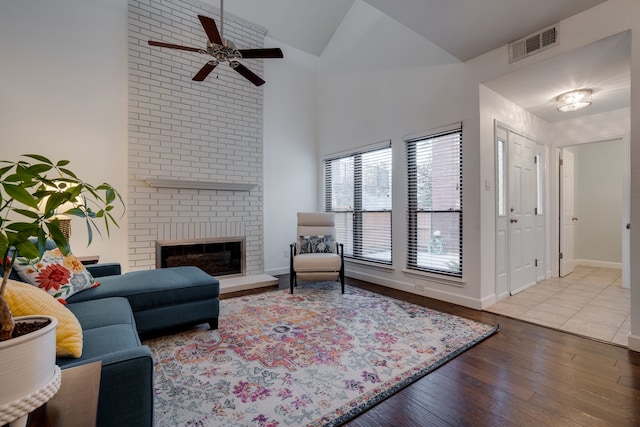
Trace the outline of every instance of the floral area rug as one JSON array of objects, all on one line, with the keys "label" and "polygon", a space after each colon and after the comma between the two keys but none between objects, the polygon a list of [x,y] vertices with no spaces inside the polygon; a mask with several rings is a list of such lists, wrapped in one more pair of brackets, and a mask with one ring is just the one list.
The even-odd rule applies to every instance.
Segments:
[{"label": "floral area rug", "polygon": [[169,426],[335,426],[345,422],[435,369],[497,331],[497,327],[450,315],[352,287],[343,295],[334,283],[299,286],[293,295],[284,290],[221,300],[220,329],[212,331],[199,327],[189,331],[145,341],[152,351],[155,362],[155,422],[158,427]]}]

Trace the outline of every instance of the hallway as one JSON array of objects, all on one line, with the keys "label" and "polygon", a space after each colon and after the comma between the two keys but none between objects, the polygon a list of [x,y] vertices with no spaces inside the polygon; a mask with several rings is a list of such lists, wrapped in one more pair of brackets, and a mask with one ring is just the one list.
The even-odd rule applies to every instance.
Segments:
[{"label": "hallway", "polygon": [[622,288],[621,271],[616,269],[577,266],[572,273],[563,278],[546,280],[513,296],[508,297],[489,307],[485,311],[491,312],[572,333],[627,347],[630,328],[630,290]]}]

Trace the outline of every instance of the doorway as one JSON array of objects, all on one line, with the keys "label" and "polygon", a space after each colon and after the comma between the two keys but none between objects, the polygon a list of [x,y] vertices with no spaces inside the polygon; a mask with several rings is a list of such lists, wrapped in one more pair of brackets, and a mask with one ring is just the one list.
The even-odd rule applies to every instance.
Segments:
[{"label": "doorway", "polygon": [[628,233],[625,227],[628,221],[628,164],[625,154],[625,144],[622,138],[584,143],[559,148],[559,222],[559,276],[564,277],[571,273],[576,265],[591,267],[621,269],[623,287],[629,288],[628,271],[625,267],[628,250]]},{"label": "doorway", "polygon": [[[491,312],[624,346],[628,345],[631,318],[628,268],[629,234],[627,227],[629,211],[629,184],[628,139],[624,137],[604,141],[586,142],[557,148],[548,162],[553,165],[546,173],[535,173],[541,179],[554,174],[552,186],[536,185],[536,189],[545,189],[554,195],[547,200],[549,206],[555,201],[556,205],[546,209],[544,205],[539,206],[541,212],[553,212],[548,218],[549,259],[555,260],[548,267],[556,270],[544,279],[537,279],[535,285],[513,295],[508,285],[502,285],[503,293],[497,292],[498,302],[485,309]],[[497,193],[508,186],[508,141],[511,136],[508,130],[496,127],[497,175]],[[507,251],[509,240],[496,239],[497,245],[496,259],[509,261],[507,256],[499,257],[498,253]],[[498,214],[501,214],[500,199],[506,204],[507,194],[498,197]],[[504,224],[508,209],[502,209],[504,214],[497,222]],[[507,279],[509,270],[505,267],[503,276]],[[567,266],[562,267],[561,251]],[[510,231],[503,226],[498,233]],[[560,270],[565,277],[557,277]],[[546,165],[543,160],[537,164]]]}]

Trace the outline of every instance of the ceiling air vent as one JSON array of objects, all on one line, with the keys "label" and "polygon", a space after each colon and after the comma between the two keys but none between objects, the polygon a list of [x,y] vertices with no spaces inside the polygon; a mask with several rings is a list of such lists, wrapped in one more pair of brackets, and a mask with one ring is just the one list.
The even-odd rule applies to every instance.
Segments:
[{"label": "ceiling air vent", "polygon": [[553,46],[557,43],[557,25],[546,28],[531,35],[525,37],[509,44],[509,62],[511,63]]}]

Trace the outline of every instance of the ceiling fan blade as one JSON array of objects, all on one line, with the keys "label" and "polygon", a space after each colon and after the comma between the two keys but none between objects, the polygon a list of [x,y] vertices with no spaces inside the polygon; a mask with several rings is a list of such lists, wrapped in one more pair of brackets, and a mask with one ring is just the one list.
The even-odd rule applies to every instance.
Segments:
[{"label": "ceiling fan blade", "polygon": [[203,15],[197,15],[207,35],[210,42],[219,45],[223,45],[223,43],[215,21],[211,18]]},{"label": "ceiling fan blade", "polygon": [[281,48],[265,48],[263,49],[240,49],[239,51],[243,58],[283,58],[283,54]]},{"label": "ceiling fan blade", "polygon": [[182,50],[200,53],[204,50],[202,49],[197,49],[199,48],[178,45],[161,42],[150,40],[149,39],[148,44],[152,46],[163,47]]},{"label": "ceiling fan blade", "polygon": [[203,66],[193,78],[192,80],[195,81],[203,81],[214,69],[217,65],[217,63],[209,62]]},{"label": "ceiling fan blade", "polygon": [[230,64],[232,68],[244,77],[253,83],[254,85],[259,86],[263,85],[266,82],[242,64],[238,62],[232,62]]}]

